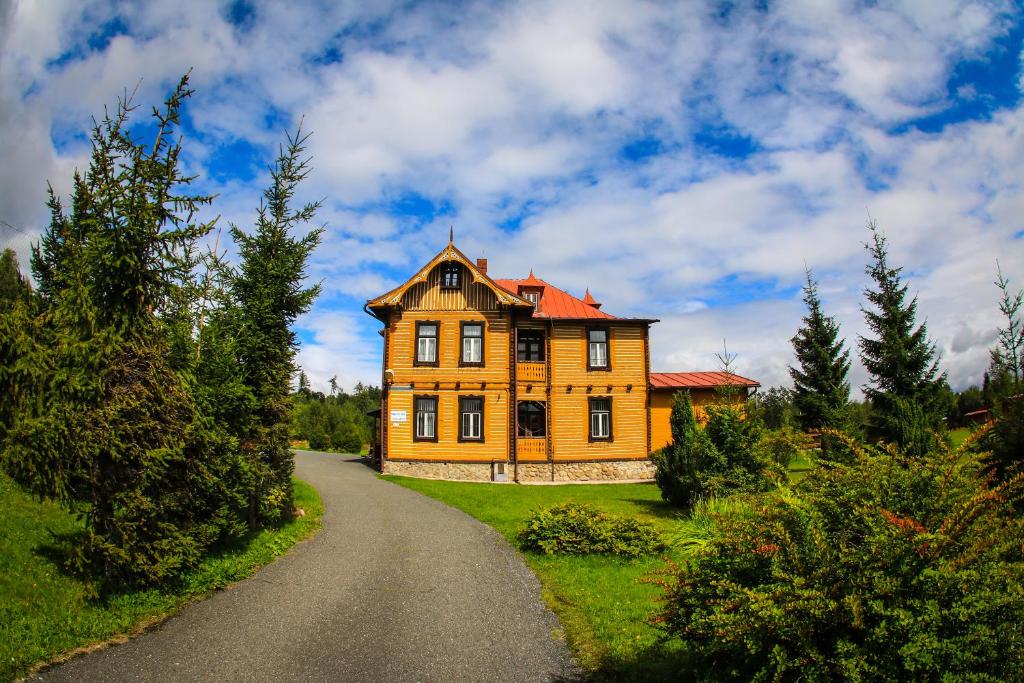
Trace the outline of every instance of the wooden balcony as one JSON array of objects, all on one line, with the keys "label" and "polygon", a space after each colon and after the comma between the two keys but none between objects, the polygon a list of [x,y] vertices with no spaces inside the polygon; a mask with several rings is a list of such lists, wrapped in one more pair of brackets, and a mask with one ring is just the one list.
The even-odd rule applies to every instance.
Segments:
[{"label": "wooden balcony", "polygon": [[547,439],[543,437],[535,438],[519,437],[516,441],[517,458],[522,461],[547,461]]},{"label": "wooden balcony", "polygon": [[546,363],[542,362],[518,362],[516,368],[516,375],[518,383],[527,382],[544,383],[546,380]]}]

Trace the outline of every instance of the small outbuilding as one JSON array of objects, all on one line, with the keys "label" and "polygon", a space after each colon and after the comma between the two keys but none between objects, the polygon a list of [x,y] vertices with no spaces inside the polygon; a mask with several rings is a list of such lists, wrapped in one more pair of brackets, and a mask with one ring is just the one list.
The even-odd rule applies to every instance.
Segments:
[{"label": "small outbuilding", "polygon": [[689,391],[697,421],[703,424],[708,418],[704,407],[710,404],[732,403],[740,406],[760,386],[760,382],[731,373],[713,372],[702,372],[650,373],[649,389],[651,432],[651,447],[655,450],[662,448],[672,441],[670,420],[673,398],[677,391]]}]

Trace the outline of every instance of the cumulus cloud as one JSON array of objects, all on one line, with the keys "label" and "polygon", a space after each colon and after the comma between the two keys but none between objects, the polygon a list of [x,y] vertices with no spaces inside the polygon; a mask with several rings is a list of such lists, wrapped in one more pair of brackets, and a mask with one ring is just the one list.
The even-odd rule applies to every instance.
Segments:
[{"label": "cumulus cloud", "polygon": [[[1024,257],[1024,195],[1019,160],[1024,157],[1024,115],[1018,103],[923,133],[913,122],[948,110],[956,98],[983,99],[972,83],[950,89],[950,78],[964,60],[980,60],[1022,20],[1015,3],[941,0],[925,3],[788,2],[755,9],[742,3],[540,2],[442,4],[338,3],[124,3],[86,2],[9,3],[0,15],[0,152],[0,218],[35,234],[45,222],[45,181],[66,193],[72,168],[85,165],[88,118],[138,84],[137,101],[157,104],[171,82],[191,66],[198,95],[188,106],[185,164],[201,177],[196,189],[217,193],[221,222],[249,226],[278,143],[304,117],[314,169],[299,199],[323,200],[324,243],[309,265],[310,282],[321,282],[325,294],[301,326],[305,342],[300,359],[319,387],[337,373],[344,383],[380,380],[377,323],[360,312],[362,300],[396,285],[442,246],[453,223],[458,243],[470,256],[486,255],[497,275],[522,276],[530,269],[578,295],[588,287],[611,313],[661,318],[652,335],[655,370],[712,369],[723,338],[739,355],[740,369],[767,384],[788,383],[789,342],[802,314],[799,291],[805,263],[816,270],[828,308],[838,316],[851,348],[861,333],[865,222],[869,211],[890,237],[893,261],[903,267],[954,386],[980,381],[997,316],[992,276],[997,255],[1012,278]],[[11,231],[0,233],[26,262],[29,237]],[[854,384],[867,380],[857,366]]]}]

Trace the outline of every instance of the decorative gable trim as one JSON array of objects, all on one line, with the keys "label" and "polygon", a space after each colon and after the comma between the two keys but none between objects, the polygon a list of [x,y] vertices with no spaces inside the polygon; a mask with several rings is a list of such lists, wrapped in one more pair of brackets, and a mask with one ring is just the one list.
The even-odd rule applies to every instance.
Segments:
[{"label": "decorative gable trim", "polygon": [[410,288],[417,284],[427,282],[430,272],[443,263],[454,262],[462,264],[470,275],[473,284],[482,284],[492,292],[500,304],[533,308],[533,304],[501,287],[451,243],[450,243],[408,280],[401,285],[378,297],[368,300],[366,306],[371,309],[391,307],[399,305],[403,297]]}]

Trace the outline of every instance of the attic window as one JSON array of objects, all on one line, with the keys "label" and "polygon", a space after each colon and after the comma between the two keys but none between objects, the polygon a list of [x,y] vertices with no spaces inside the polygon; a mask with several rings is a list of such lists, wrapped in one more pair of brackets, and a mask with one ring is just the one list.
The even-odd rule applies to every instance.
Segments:
[{"label": "attic window", "polygon": [[460,279],[461,269],[459,265],[454,263],[445,265],[442,270],[441,277],[441,287],[444,289],[458,289],[460,286]]},{"label": "attic window", "polygon": [[524,298],[529,301],[533,304],[535,308],[538,306],[540,296],[538,292],[532,291],[534,292],[527,292],[524,294]]}]

